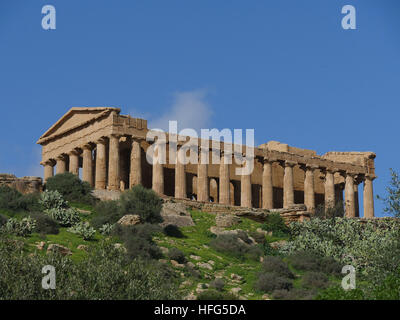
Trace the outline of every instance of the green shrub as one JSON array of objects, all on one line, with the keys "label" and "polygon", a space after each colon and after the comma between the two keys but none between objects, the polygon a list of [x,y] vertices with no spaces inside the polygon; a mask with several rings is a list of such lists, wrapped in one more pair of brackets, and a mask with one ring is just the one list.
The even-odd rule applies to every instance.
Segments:
[{"label": "green shrub", "polygon": [[280,214],[278,213],[273,213],[266,216],[266,220],[264,224],[262,225],[262,229],[267,231],[272,232],[272,234],[279,237],[283,237],[289,234],[289,230]]},{"label": "green shrub", "polygon": [[320,271],[326,274],[336,275],[340,275],[343,265],[336,261],[334,258],[330,257],[323,257],[320,262]]},{"label": "green shrub", "polygon": [[336,275],[341,274],[341,264],[331,257],[323,257],[319,256],[313,252],[309,251],[298,251],[293,254],[288,258],[292,266],[296,269],[304,271],[318,271],[329,274]]},{"label": "green shrub", "polygon": [[238,298],[237,296],[231,293],[223,293],[216,290],[209,289],[200,293],[197,297],[197,300],[237,300]]},{"label": "green shrub", "polygon": [[368,220],[362,223],[355,219],[340,218],[322,219],[315,218],[308,221],[292,223],[290,226],[291,238],[285,245],[280,248],[280,254],[289,255],[299,251],[311,251],[322,257],[331,257],[342,265],[353,265],[358,271],[362,270],[369,275],[380,274],[385,274],[388,272],[393,272],[399,267],[400,263],[399,258],[393,259],[399,255],[393,255],[393,251],[400,252],[399,236],[400,221],[390,219]]},{"label": "green shrub", "polygon": [[182,232],[181,231],[178,226],[172,224],[168,224],[170,225],[165,226],[163,230],[164,234],[171,237],[180,238],[184,238],[184,236]]},{"label": "green shrub", "polygon": [[225,283],[223,279],[221,278],[217,278],[215,279],[210,283],[210,287],[215,289],[219,291],[222,291],[224,289]]},{"label": "green shrub", "polygon": [[60,192],[56,190],[52,191],[48,190],[45,190],[40,196],[39,203],[42,207],[44,210],[55,209],[61,209],[68,208],[69,206],[68,202],[64,200],[63,196]]},{"label": "green shrub", "polygon": [[89,183],[86,182],[79,179],[79,177],[71,173],[67,172],[68,173],[58,174],[48,179],[45,186],[46,190],[53,191],[58,190],[56,191],[60,192],[67,201],[72,201],[89,204],[93,204],[95,202],[95,198],[92,195],[92,188]]},{"label": "green shrub", "polygon": [[153,242],[152,237],[155,233],[161,232],[161,228],[157,225],[147,224],[141,224],[133,226],[122,226],[117,223],[113,229],[112,234],[116,236],[121,238],[127,250],[128,257],[132,259],[139,257],[146,259],[157,259],[162,258],[162,253],[158,246]]},{"label": "green shrub", "polygon": [[32,233],[36,226],[36,221],[29,217],[25,218],[21,219],[23,220],[18,220],[14,218],[10,218],[2,228],[8,233],[10,233],[14,234],[18,236],[26,236]]},{"label": "green shrub", "polygon": [[57,221],[45,214],[41,213],[33,213],[29,215],[32,216],[30,217],[36,221],[36,226],[34,230],[34,231],[44,235],[47,234],[58,234],[59,232],[59,226],[57,222]]},{"label": "green shrub", "polygon": [[183,264],[186,262],[186,258],[183,252],[180,250],[176,248],[172,248],[168,251],[168,255],[169,259],[174,260],[181,264]]},{"label": "green shrub", "polygon": [[282,277],[287,278],[293,279],[294,275],[290,270],[288,266],[280,257],[272,256],[265,256],[262,265],[262,271],[268,273],[273,273]]},{"label": "green shrub", "polygon": [[311,300],[314,298],[315,294],[315,290],[307,290],[300,288],[293,288],[290,290],[280,289],[272,291],[272,295],[274,299],[285,300]]},{"label": "green shrub", "polygon": [[98,229],[106,224],[115,224],[119,219],[123,217],[123,213],[122,208],[119,202],[115,200],[110,200],[106,201],[101,201],[96,204],[95,209],[96,214],[91,221],[92,226]]},{"label": "green shrub", "polygon": [[52,209],[48,209],[44,211],[47,214],[52,218],[57,221],[60,225],[65,227],[69,227],[74,225],[80,221],[80,217],[78,212],[76,209],[70,208],[64,209],[66,208],[54,208]]},{"label": "green shrub", "polygon": [[289,258],[289,260],[291,264],[295,269],[305,271],[319,271],[320,269],[320,260],[322,259],[315,254],[309,251],[299,251],[292,254]]},{"label": "green shrub", "polygon": [[76,234],[83,237],[84,240],[92,240],[96,232],[94,228],[90,227],[90,226],[88,222],[79,222],[69,228],[68,229],[69,232]]},{"label": "green shrub", "polygon": [[[182,298],[179,293],[177,279],[171,272],[167,272],[165,267],[156,262],[147,262],[140,259],[128,260],[123,251],[114,249],[113,243],[103,242],[89,249],[88,253],[80,261],[74,261],[70,258],[55,254],[44,255],[40,254],[29,255],[23,252],[23,249],[8,241],[0,239],[0,285],[1,299],[10,300],[89,300],[163,300],[178,299]],[[44,265],[51,265],[55,267],[57,274],[56,290],[43,290],[41,284],[43,276],[42,269]]]},{"label": "green shrub", "polygon": [[7,217],[1,214],[0,215],[0,227],[6,224],[6,223],[8,219]]},{"label": "green shrub", "polygon": [[307,288],[315,288],[319,289],[328,287],[329,282],[328,278],[325,274],[321,272],[310,271],[303,275],[302,282],[303,286]]},{"label": "green shrub", "polygon": [[20,192],[13,188],[11,188],[7,186],[0,186],[0,209],[4,209],[8,210],[15,211],[20,209],[20,204],[19,199],[23,196]]},{"label": "green shrub", "polygon": [[36,211],[40,211],[42,208],[39,202],[41,194],[39,192],[35,192],[33,193],[25,194],[21,197],[18,199],[19,207],[24,210],[32,212]]},{"label": "green shrub", "polygon": [[351,290],[345,290],[339,285],[337,286],[330,287],[318,293],[317,297],[316,295],[316,300],[363,300],[367,299],[366,295],[365,295],[364,291],[359,288],[358,288]]},{"label": "green shrub", "polygon": [[103,235],[107,236],[111,234],[113,230],[114,226],[114,224],[111,224],[107,223],[105,224],[101,227],[99,228],[99,232]]},{"label": "green shrub", "polygon": [[334,205],[336,206],[332,207],[325,208],[325,205],[323,204],[318,205],[315,211],[315,214],[311,217],[313,218],[328,219],[338,217],[344,217],[345,213],[343,201],[339,201]]},{"label": "green shrub", "polygon": [[275,290],[289,290],[291,289],[293,285],[291,280],[274,273],[260,273],[257,280],[254,285],[254,288],[258,291],[269,293],[270,293]]},{"label": "green shrub", "polygon": [[130,190],[125,191],[121,196],[121,202],[122,210],[124,214],[135,214],[139,215],[142,221],[150,223],[159,223],[163,221],[160,214],[162,206],[162,201],[160,197],[151,189],[147,189],[140,185],[136,185]]},{"label": "green shrub", "polygon": [[210,242],[210,246],[216,250],[220,252],[226,253],[236,257],[240,259],[244,259],[248,258],[256,260],[262,255],[262,250],[257,246],[248,245],[242,241],[240,241],[238,236],[234,235],[220,235],[214,239]]},{"label": "green shrub", "polygon": [[266,241],[266,242],[260,245],[259,246],[262,251],[264,256],[273,256],[278,254],[278,250],[273,248],[270,244],[270,243]]}]

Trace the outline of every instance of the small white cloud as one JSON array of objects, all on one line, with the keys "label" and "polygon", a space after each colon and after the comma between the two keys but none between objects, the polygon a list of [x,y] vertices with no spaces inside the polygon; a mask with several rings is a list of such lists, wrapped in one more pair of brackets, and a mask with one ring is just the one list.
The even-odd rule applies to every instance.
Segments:
[{"label": "small white cloud", "polygon": [[177,121],[178,125],[178,132],[186,128],[190,128],[196,130],[200,135],[200,129],[209,128],[211,120],[212,112],[210,105],[207,103],[206,98],[207,94],[206,90],[194,90],[192,91],[178,92],[174,94],[174,100],[170,109],[159,117],[154,119],[149,122],[149,128],[156,128],[168,131],[169,121]]}]

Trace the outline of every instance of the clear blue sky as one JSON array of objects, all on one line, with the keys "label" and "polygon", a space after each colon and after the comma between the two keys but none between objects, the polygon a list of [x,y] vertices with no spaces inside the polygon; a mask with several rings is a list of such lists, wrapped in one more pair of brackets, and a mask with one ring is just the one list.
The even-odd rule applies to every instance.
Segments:
[{"label": "clear blue sky", "polygon": [[[157,125],[167,115],[184,110],[183,104],[188,105],[183,123],[220,128],[255,128],[256,144],[275,139],[298,147],[313,149],[320,154],[330,151],[372,151],[377,152],[375,192],[382,195],[389,178],[389,167],[399,170],[400,150],[398,146],[398,132],[400,96],[400,2],[396,0],[328,0],[231,1],[199,0],[126,1],[30,0],[1,0],[0,5],[0,104],[1,110],[0,143],[0,172],[14,173],[19,176],[40,174],[40,147],[35,144],[40,135],[72,106],[117,106],[122,108],[122,113],[145,117]],[[44,4],[54,5],[57,11],[57,30],[46,31],[41,28],[41,9]],[[347,4],[355,6],[357,13],[357,30],[341,29],[341,7]],[[383,204],[376,200],[375,205],[378,216]]]}]

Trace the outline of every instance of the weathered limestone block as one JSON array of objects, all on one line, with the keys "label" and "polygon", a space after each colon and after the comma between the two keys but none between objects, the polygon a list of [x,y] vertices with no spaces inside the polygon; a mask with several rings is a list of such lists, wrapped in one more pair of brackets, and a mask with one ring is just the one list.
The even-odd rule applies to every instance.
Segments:
[{"label": "weathered limestone block", "polygon": [[241,221],[240,217],[235,216],[230,214],[217,214],[216,219],[216,223],[217,227],[228,228],[226,227],[231,227],[240,223]]},{"label": "weathered limestone block", "polygon": [[47,249],[47,254],[49,254],[51,252],[55,252],[60,253],[60,254],[65,256],[68,255],[72,255],[72,253],[70,249],[66,247],[59,244],[50,244]]},{"label": "weathered limestone block", "polygon": [[38,177],[34,177],[28,176],[20,178],[17,178],[15,175],[11,174],[0,174],[0,185],[5,185],[15,189],[24,194],[32,193],[37,192],[41,192],[42,190],[42,178]]},{"label": "weathered limestone block", "polygon": [[164,202],[162,206],[161,215],[164,221],[160,225],[164,227],[171,224],[175,225],[179,227],[189,226],[193,226],[195,225],[191,217],[184,204],[176,202]]},{"label": "weathered limestone block", "polygon": [[130,214],[122,217],[117,223],[124,226],[129,226],[136,225],[141,223],[140,215]]}]

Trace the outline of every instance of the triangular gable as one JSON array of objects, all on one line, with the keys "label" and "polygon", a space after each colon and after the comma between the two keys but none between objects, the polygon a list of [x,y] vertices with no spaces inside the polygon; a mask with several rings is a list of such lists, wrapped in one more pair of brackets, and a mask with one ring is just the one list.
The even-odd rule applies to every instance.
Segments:
[{"label": "triangular gable", "polygon": [[115,111],[119,114],[120,110],[119,108],[105,107],[73,107],[52,126],[41,136],[37,143],[40,144],[52,138],[60,135],[73,129],[75,129],[99,118],[108,115],[111,111]]}]

